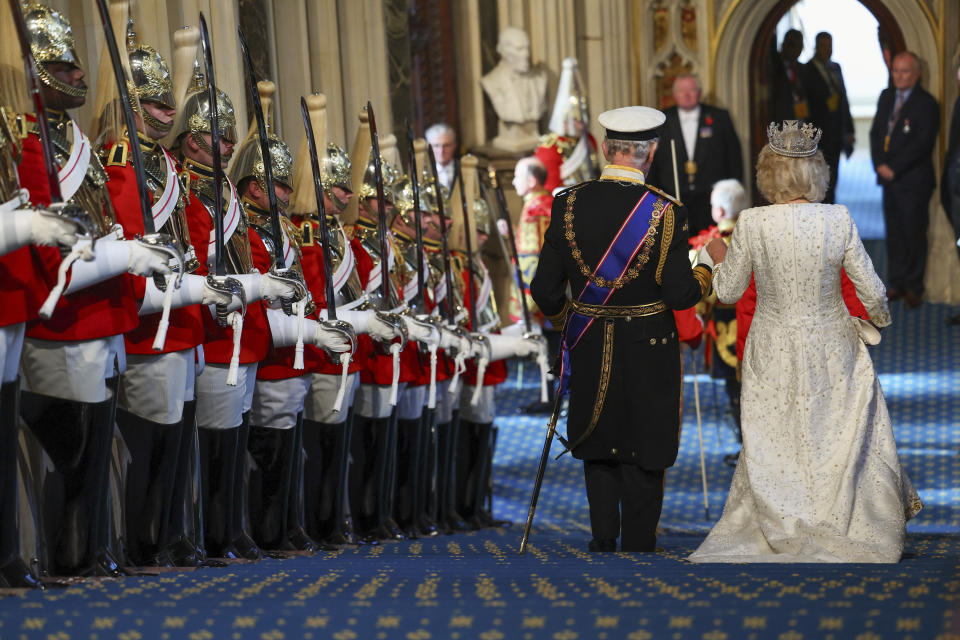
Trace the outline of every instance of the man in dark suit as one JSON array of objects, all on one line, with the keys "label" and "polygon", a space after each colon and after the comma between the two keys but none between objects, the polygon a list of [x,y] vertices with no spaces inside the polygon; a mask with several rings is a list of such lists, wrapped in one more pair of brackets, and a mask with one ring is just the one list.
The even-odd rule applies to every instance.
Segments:
[{"label": "man in dark suit", "polygon": [[803,68],[798,59],[803,50],[803,34],[794,28],[785,33],[779,52],[774,52],[772,57],[769,80],[771,93],[770,114],[771,120],[778,122],[792,119],[807,120],[810,116],[804,77]]},{"label": "man in dark suit", "polygon": [[[689,212],[690,235],[695,235],[713,224],[711,214],[710,195],[713,184],[722,179],[731,178],[742,180],[742,154],[740,142],[727,111],[701,102],[701,87],[697,76],[685,74],[675,78],[672,91],[676,105],[665,110],[666,121],[659,133],[661,149],[652,165],[648,182],[680,199]],[[675,141],[677,156],[677,171],[680,193],[675,195],[674,170],[670,147],[670,140]]]},{"label": "man in dark suit", "polygon": [[905,50],[894,58],[892,66],[893,87],[884,90],[879,98],[877,110],[870,131],[871,153],[879,184],[883,186],[883,205],[886,230],[888,298],[892,300],[903,297],[909,308],[917,308],[922,302],[930,200],[936,184],[933,162],[933,152],[940,121],[939,103],[918,84],[920,73],[919,60],[915,54]]},{"label": "man in dark suit", "polygon": [[810,119],[822,132],[820,148],[830,169],[830,182],[823,203],[835,203],[835,191],[838,178],[838,168],[841,150],[849,157],[853,150],[854,140],[854,127],[842,73],[839,65],[831,60],[832,52],[832,36],[826,32],[817,33],[815,54],[804,66],[804,80],[810,112]]},{"label": "man in dark suit", "polygon": [[[557,194],[531,289],[534,300],[556,326],[564,326],[560,391],[571,393],[565,444],[583,462],[593,539],[588,547],[593,551],[615,551],[618,536],[623,551],[653,551],[663,495],[664,470],[675,462],[678,450],[681,377],[677,328],[671,309],[687,309],[711,289],[713,259],[705,251],[702,264],[692,269],[688,259],[687,210],[658,189],[644,184],[644,176],[657,148],[656,131],[665,118],[660,111],[644,107],[627,107],[602,113],[597,120],[607,129],[603,150],[608,163],[599,178],[570,188]],[[709,246],[719,260],[723,241]],[[568,285],[577,299],[567,300]]]}]

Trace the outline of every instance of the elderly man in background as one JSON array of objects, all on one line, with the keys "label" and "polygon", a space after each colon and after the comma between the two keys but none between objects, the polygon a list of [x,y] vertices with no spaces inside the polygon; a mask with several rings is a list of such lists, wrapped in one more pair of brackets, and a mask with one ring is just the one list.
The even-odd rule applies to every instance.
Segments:
[{"label": "elderly man in background", "polygon": [[425,137],[428,143],[432,148],[436,161],[438,177],[441,184],[448,189],[452,189],[456,168],[454,159],[457,149],[457,136],[455,130],[446,123],[438,123],[429,127],[425,132]]},{"label": "elderly man in background", "polygon": [[689,213],[690,236],[694,236],[711,225],[710,193],[712,185],[725,178],[742,180],[743,164],[740,142],[727,111],[701,102],[702,87],[696,75],[681,74],[674,81],[672,93],[676,105],[665,110],[666,121],[660,131],[661,151],[657,153],[650,171],[649,182],[671,194],[675,190],[673,161],[670,148],[670,140],[676,142],[676,158],[680,191],[675,196],[683,202]]},{"label": "elderly man in background", "polygon": [[888,298],[892,300],[903,298],[909,308],[914,309],[922,304],[930,200],[936,184],[933,162],[933,151],[939,127],[940,109],[936,99],[919,85],[920,71],[919,58],[911,52],[903,51],[894,58],[892,68],[893,87],[885,89],[881,94],[870,131],[871,153],[879,184],[883,187],[883,205],[886,230]]}]

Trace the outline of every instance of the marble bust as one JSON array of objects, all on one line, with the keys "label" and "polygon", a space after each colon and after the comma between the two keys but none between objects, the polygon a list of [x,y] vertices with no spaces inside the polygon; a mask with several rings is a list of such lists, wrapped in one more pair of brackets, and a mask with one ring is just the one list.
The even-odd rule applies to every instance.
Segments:
[{"label": "marble bust", "polygon": [[498,134],[492,141],[493,146],[511,151],[524,151],[536,147],[539,137],[539,121],[546,109],[547,77],[546,71],[539,67],[532,67],[530,63],[530,43],[527,34],[519,28],[507,27],[500,32],[497,48],[500,60],[496,67],[480,79],[481,85],[491,102],[499,120]]}]

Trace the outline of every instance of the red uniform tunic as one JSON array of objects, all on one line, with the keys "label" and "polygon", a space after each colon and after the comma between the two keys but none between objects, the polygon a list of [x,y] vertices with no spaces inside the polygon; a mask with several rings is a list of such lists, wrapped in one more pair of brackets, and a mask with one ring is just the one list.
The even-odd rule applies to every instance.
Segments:
[{"label": "red uniform tunic", "polygon": [[[191,305],[171,310],[165,344],[161,352],[155,351],[152,347],[162,313],[156,313],[141,317],[139,325],[125,335],[126,353],[146,355],[179,351],[196,347],[205,340],[201,305]],[[141,210],[136,175],[127,153],[117,153],[114,144],[104,149],[106,161],[105,169],[110,179],[107,185],[118,221],[123,227],[127,236],[141,235],[145,232]],[[146,278],[131,276],[136,298],[141,301],[145,293]],[[162,153],[158,143],[141,139],[141,147],[144,153]],[[128,147],[129,141],[123,140],[119,145]]]},{"label": "red uniform tunic", "polygon": [[[553,198],[547,191],[539,190],[524,195],[524,204],[516,231],[516,239],[519,268],[523,278],[527,306],[534,321],[542,325],[547,322],[530,295],[529,287],[536,270],[546,230],[550,223]],[[511,295],[509,315],[512,322],[522,321],[522,302],[513,289]]]},{"label": "red uniform tunic", "polygon": [[[61,297],[49,321],[34,320],[28,328],[27,337],[45,340],[62,341],[91,340],[125,333],[137,326],[139,322],[133,288],[130,278],[124,274]],[[23,139],[23,157],[18,169],[21,186],[29,191],[31,203],[41,206],[48,206],[51,200],[43,156],[38,135],[30,131]],[[36,255],[30,259],[35,272],[39,267],[38,258],[43,261],[48,280],[47,290],[55,281],[61,258],[59,249],[55,247],[37,247],[30,250]],[[70,122],[57,118],[51,118],[51,128],[68,126]],[[27,301],[36,302],[35,296],[40,291],[32,286]],[[24,116],[29,129],[35,120],[32,116]],[[80,189],[95,189],[91,184],[85,184]],[[47,297],[44,291],[40,303]],[[91,162],[100,162],[93,156]]]},{"label": "red uniform tunic", "polygon": [[[506,360],[499,360],[488,363],[484,375],[483,386],[494,386],[503,383],[507,377]],[[467,328],[472,330],[469,319],[471,305],[467,279],[470,275],[468,269],[464,268],[460,273],[458,278],[454,278],[454,285],[460,287],[463,294],[463,305],[468,315]],[[471,359],[466,362],[466,370],[463,375],[464,384],[470,386],[476,386],[478,369],[476,359]],[[461,254],[457,258],[462,264],[466,264],[465,256]],[[481,283],[477,282],[476,289],[479,293]]]},{"label": "red uniform tunic", "polygon": [[[185,211],[190,235],[193,240],[200,267],[196,273],[201,276],[208,274],[209,239],[214,227],[210,212],[203,203],[196,188],[212,180],[210,170],[191,162],[186,164],[186,178],[191,190],[189,203]],[[268,323],[262,301],[255,301],[247,305],[242,331],[239,358],[240,364],[248,364],[261,361],[265,357],[270,345],[270,335]],[[205,330],[204,353],[205,360],[210,363],[229,364],[233,349],[233,333],[230,327],[221,327],[208,309],[201,312]],[[248,235],[254,267],[265,274],[271,266],[269,253],[257,234],[242,221],[234,233]]]},{"label": "red uniform tunic", "polygon": [[[547,178],[543,187],[551,194],[557,188],[563,186],[563,179],[560,174],[562,164],[571,151],[579,142],[578,138],[553,134],[548,134],[541,139],[541,143],[533,154],[544,164],[547,170]],[[590,134],[588,138],[592,153],[596,152],[597,148],[596,141]],[[590,176],[582,176],[582,179],[588,179]]]}]

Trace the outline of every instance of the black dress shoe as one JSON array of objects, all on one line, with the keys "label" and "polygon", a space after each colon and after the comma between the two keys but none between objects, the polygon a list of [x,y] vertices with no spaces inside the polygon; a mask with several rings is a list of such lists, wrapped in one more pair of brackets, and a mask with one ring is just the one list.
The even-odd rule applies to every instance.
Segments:
[{"label": "black dress shoe", "polygon": [[591,552],[616,552],[617,543],[616,539],[592,539],[588,545],[588,550]]},{"label": "black dress shoe", "polygon": [[0,566],[0,587],[13,588],[44,588],[41,583],[31,571],[27,564],[23,562],[21,558],[17,557],[13,557]]},{"label": "black dress shoe", "polygon": [[728,454],[724,456],[723,460],[725,464],[732,467],[736,467],[738,463],[740,453],[739,451],[733,454]]},{"label": "black dress shoe", "polygon": [[947,318],[945,324],[948,326],[956,326],[960,325],[960,314],[956,314]]},{"label": "black dress shoe", "polygon": [[912,291],[907,291],[904,295],[905,303],[908,309],[916,309],[922,305],[922,296]]},{"label": "black dress shoe", "polygon": [[886,293],[886,297],[891,301],[896,300],[901,298],[905,295],[902,290],[891,287],[887,289]]}]

